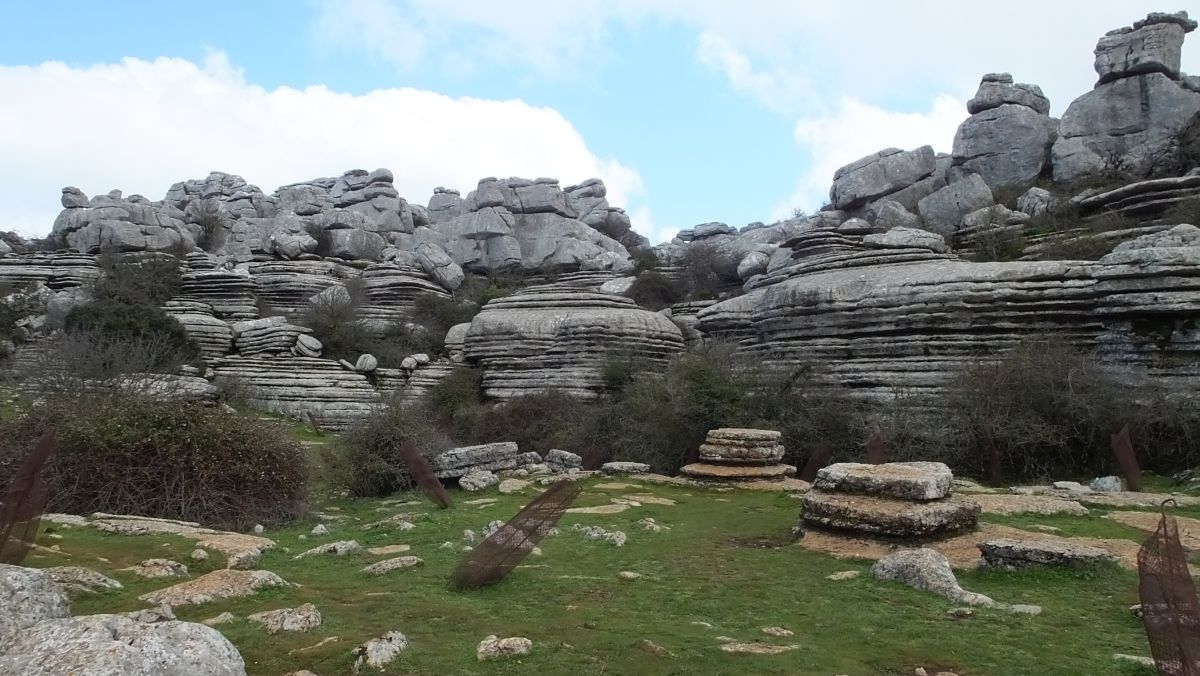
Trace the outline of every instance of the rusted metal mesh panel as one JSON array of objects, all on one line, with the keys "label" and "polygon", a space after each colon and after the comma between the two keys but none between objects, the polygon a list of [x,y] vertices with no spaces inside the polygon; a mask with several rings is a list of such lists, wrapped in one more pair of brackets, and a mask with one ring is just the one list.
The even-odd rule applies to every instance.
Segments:
[{"label": "rusted metal mesh panel", "polygon": [[1164,502],[1164,512],[1156,530],[1138,552],[1139,594],[1145,629],[1152,654],[1159,674],[1166,676],[1200,676],[1200,608],[1175,519],[1166,514]]},{"label": "rusted metal mesh panel", "polygon": [[820,444],[815,448],[813,452],[809,457],[798,478],[804,481],[811,483],[815,478],[818,471],[830,463],[832,455],[832,450],[827,444]]},{"label": "rusted metal mesh panel", "polygon": [[448,509],[451,505],[451,498],[428,461],[412,443],[402,443],[398,448],[398,453],[408,469],[413,480],[426,496],[437,506],[442,509]]},{"label": "rusted metal mesh panel", "polygon": [[581,487],[575,482],[563,480],[554,484],[488,537],[464,558],[451,577],[451,587],[460,590],[474,589],[494,584],[500,581],[527,556],[541,539],[547,535],[581,491]]},{"label": "rusted metal mesh panel", "polygon": [[880,434],[876,433],[866,442],[867,464],[884,464],[885,442]]},{"label": "rusted metal mesh panel", "polygon": [[43,475],[45,467],[51,455],[57,447],[53,431],[48,431],[41,437],[33,450],[18,469],[7,489],[0,504],[0,563],[18,565],[33,547],[48,497]]},{"label": "rusted metal mesh panel", "polygon": [[1140,468],[1136,458],[1128,423],[1117,433],[1111,436],[1111,446],[1113,453],[1126,480],[1128,489],[1132,491],[1142,491],[1142,477]]}]

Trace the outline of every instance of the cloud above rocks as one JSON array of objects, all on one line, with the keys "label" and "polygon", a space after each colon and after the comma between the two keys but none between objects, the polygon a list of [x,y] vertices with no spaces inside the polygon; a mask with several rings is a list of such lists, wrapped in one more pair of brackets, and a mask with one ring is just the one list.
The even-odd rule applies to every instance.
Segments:
[{"label": "cloud above rocks", "polygon": [[355,96],[323,87],[265,89],[249,82],[222,52],[212,52],[202,64],[172,57],[78,67],[50,61],[36,66],[0,66],[0,155],[6,160],[0,167],[0,229],[37,236],[46,234],[59,210],[59,192],[64,185],[75,185],[90,195],[118,188],[159,200],[174,181],[205,176],[212,170],[234,172],[269,192],[282,184],[341,173],[349,168],[391,168],[399,194],[423,204],[439,184],[468,191],[481,176],[555,176],[567,184],[598,176],[607,183],[612,204],[625,205],[642,188],[638,172],[614,159],[596,156],[573,125],[554,109],[529,105],[522,101],[448,97],[435,92],[412,89],[382,89]]},{"label": "cloud above rocks", "polygon": [[[1086,4],[1020,0],[987,4],[941,0],[883,3],[873,0],[816,0],[786,3],[773,0],[611,0],[587,5],[587,11],[562,11],[554,0],[515,0],[505,3],[471,0],[448,3],[431,0],[316,0],[322,16],[316,24],[318,37],[332,44],[368,50],[400,67],[445,66],[492,58],[511,68],[525,68],[552,78],[568,73],[586,74],[605,58],[605,38],[614,30],[658,24],[682,25],[696,32],[695,57],[699,64],[722,76],[732,89],[775,111],[795,118],[794,150],[808,161],[794,193],[779,200],[771,214],[777,218],[798,205],[811,210],[822,204],[835,168],[887,146],[907,148],[927,144],[949,152],[955,127],[968,115],[962,103],[972,95],[982,73],[1010,71],[1018,81],[1039,84],[1051,100],[1054,116],[1095,83],[1090,54],[1098,37],[1154,11],[1173,10],[1157,0],[1095,0]],[[1184,53],[1184,71],[1200,72],[1200,50],[1194,47]],[[394,15],[406,18],[401,30],[387,30],[398,22],[371,18]],[[346,28],[360,15],[361,30]]]}]

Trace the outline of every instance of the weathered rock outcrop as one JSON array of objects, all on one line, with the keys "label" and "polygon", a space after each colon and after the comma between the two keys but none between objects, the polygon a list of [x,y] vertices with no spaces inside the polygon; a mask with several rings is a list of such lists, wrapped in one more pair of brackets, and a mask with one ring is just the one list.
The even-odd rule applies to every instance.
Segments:
[{"label": "weathered rock outcrop", "polygon": [[69,673],[104,674],[128,674],[134,676],[245,676],[244,662],[233,645],[218,632],[206,626],[173,620],[146,622],[120,615],[97,615],[70,617],[67,599],[48,575],[39,570],[0,565],[0,673],[33,676],[56,676]]},{"label": "weathered rock outcrop", "polygon": [[1058,139],[1052,147],[1053,174],[1056,181],[1069,183],[1087,178],[1114,175],[1144,177],[1183,170],[1180,137],[1185,128],[1196,124],[1200,111],[1200,94],[1187,88],[1180,80],[1180,55],[1185,33],[1195,29],[1197,23],[1182,12],[1177,14],[1152,14],[1132,27],[1114,30],[1100,39],[1096,48],[1095,68],[1100,78],[1096,88],[1072,102],[1062,117]]},{"label": "weathered rock outcrop", "polygon": [[213,361],[214,382],[220,384],[224,382],[243,390],[247,403],[258,409],[297,417],[303,420],[310,412],[322,426],[331,429],[342,429],[372,411],[381,401],[381,395],[363,375],[343,369],[336,361],[297,357],[275,358],[253,358],[233,356]]},{"label": "weathered rock outcrop", "polygon": [[953,165],[980,175],[990,188],[1024,188],[1033,184],[1048,165],[1051,147],[1057,135],[1057,121],[1048,116],[1049,103],[1036,85],[1013,84],[1011,74],[985,74],[976,96],[967,104],[971,116],[958,127],[953,145]]},{"label": "weathered rock outcrop", "polygon": [[636,359],[647,368],[661,368],[672,354],[683,349],[683,337],[678,327],[663,315],[641,309],[630,299],[571,287],[564,284],[553,284],[543,287],[532,287],[517,294],[489,302],[472,321],[465,339],[465,357],[483,367],[483,390],[488,397],[506,399],[546,389],[555,389],[582,397],[594,397],[604,389],[601,367],[610,355]]}]

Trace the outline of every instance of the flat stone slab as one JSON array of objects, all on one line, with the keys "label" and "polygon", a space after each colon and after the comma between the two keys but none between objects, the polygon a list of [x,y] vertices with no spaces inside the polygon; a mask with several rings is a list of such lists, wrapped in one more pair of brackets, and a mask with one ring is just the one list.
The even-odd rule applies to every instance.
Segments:
[{"label": "flat stone slab", "polygon": [[960,497],[965,502],[970,502],[980,505],[982,512],[1003,515],[1030,514],[1044,515],[1065,514],[1076,516],[1085,516],[1089,514],[1089,510],[1077,501],[1044,496],[1005,494],[994,493],[992,494],[974,494]]},{"label": "flat stone slab", "polygon": [[650,466],[644,463],[617,461],[605,463],[601,466],[601,470],[607,474],[644,474],[650,472]]},{"label": "flat stone slab", "polygon": [[978,546],[985,563],[990,566],[1004,568],[1019,568],[1034,565],[1072,567],[1088,567],[1103,563],[1116,563],[1116,557],[1103,549],[1074,543],[1065,538],[1053,539],[1024,539],[1000,538],[982,542]]},{"label": "flat stone slab", "polygon": [[871,496],[850,495],[812,490],[803,497],[804,509],[802,521],[806,526],[884,536],[926,538],[965,530],[976,527],[980,510],[979,505],[949,499],[936,501],[918,502]]},{"label": "flat stone slab", "polygon": [[885,497],[903,500],[922,501],[938,500],[946,497],[951,493],[953,476],[949,468],[943,463],[929,462],[913,462],[909,463],[888,463],[876,465],[857,463],[835,463],[819,470],[812,487],[817,490]]},{"label": "flat stone slab", "polygon": [[694,463],[685,466],[680,469],[681,474],[691,477],[702,479],[731,480],[747,480],[780,478],[794,475],[797,471],[794,466],[781,464],[769,465],[724,465],[708,463]]},{"label": "flat stone slab", "polygon": [[217,570],[192,580],[141,595],[138,599],[155,605],[166,604],[173,606],[200,604],[218,600],[238,598],[252,595],[265,588],[287,586],[291,586],[273,572],[261,570],[245,570],[223,569]]},{"label": "flat stone slab", "polygon": [[707,432],[707,443],[725,443],[743,445],[756,445],[760,444],[771,445],[779,444],[783,438],[780,431],[743,428],[719,428]]},{"label": "flat stone slab", "polygon": [[702,461],[729,461],[743,463],[753,463],[770,464],[777,463],[784,457],[785,447],[777,444],[767,445],[755,445],[717,444],[710,441],[701,445],[699,449],[699,456]]}]

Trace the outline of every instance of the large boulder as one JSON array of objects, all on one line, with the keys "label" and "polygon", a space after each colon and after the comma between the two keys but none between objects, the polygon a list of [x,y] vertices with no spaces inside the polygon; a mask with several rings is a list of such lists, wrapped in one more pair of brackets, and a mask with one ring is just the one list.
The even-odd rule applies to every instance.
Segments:
[{"label": "large boulder", "polygon": [[907,462],[903,463],[868,464],[856,463],[836,463],[823,468],[817,474],[813,484],[814,489],[887,497],[906,500],[921,501],[937,500],[947,497],[951,492],[953,476],[948,466],[937,462]]},{"label": "large boulder", "polygon": [[830,193],[832,205],[838,209],[851,209],[862,206],[873,200],[903,189],[934,173],[936,167],[935,156],[931,146],[923,146],[911,151],[890,148],[874,153],[840,168],[835,173]]},{"label": "large boulder", "polygon": [[1100,38],[1094,51],[1095,57],[1094,67],[1099,77],[1099,84],[1104,84],[1124,77],[1153,73],[1161,73],[1178,80],[1180,73],[1182,45],[1186,34],[1197,27],[1197,22],[1188,18],[1186,11],[1174,14],[1152,13],[1132,26],[1113,30]]},{"label": "large boulder", "polygon": [[1050,149],[1056,137],[1057,123],[1053,118],[1023,105],[1007,103],[973,114],[958,127],[953,144],[954,164],[981,176],[986,184],[992,188],[1026,187],[1033,184],[1041,174],[1049,159]]},{"label": "large boulder", "polygon": [[963,217],[972,212],[995,203],[993,195],[985,180],[977,174],[972,174],[935,192],[919,201],[918,209],[926,224],[926,229],[944,235],[953,234],[961,225]]},{"label": "large boulder", "polygon": [[118,615],[93,615],[69,619],[58,619],[42,621],[24,630],[0,657],[0,673],[28,676],[61,676],[66,673],[81,676],[104,676],[119,674],[123,676],[245,676],[244,662],[235,647],[217,630],[200,624],[176,621],[146,623]]},{"label": "large boulder", "polygon": [[1200,116],[1200,94],[1186,89],[1166,75],[1157,73],[1121,78],[1099,86],[1072,102],[1061,119],[1058,138],[1052,146],[1053,177],[1056,182],[1069,183],[1092,177],[1114,174],[1145,177],[1158,173],[1175,173],[1180,167],[1180,134]]},{"label": "large boulder", "polygon": [[217,631],[202,625],[176,621],[146,622],[120,615],[96,615],[70,618],[68,601],[61,588],[43,571],[0,564],[0,673],[27,676],[60,676],[65,673],[86,676],[245,676],[244,662],[234,646]]},{"label": "large boulder", "polygon": [[1029,108],[1042,115],[1048,115],[1050,108],[1050,102],[1037,85],[1014,82],[1012,75],[1008,73],[990,73],[984,75],[975,96],[967,102],[968,112],[972,115],[1008,104],[1015,104]]}]

